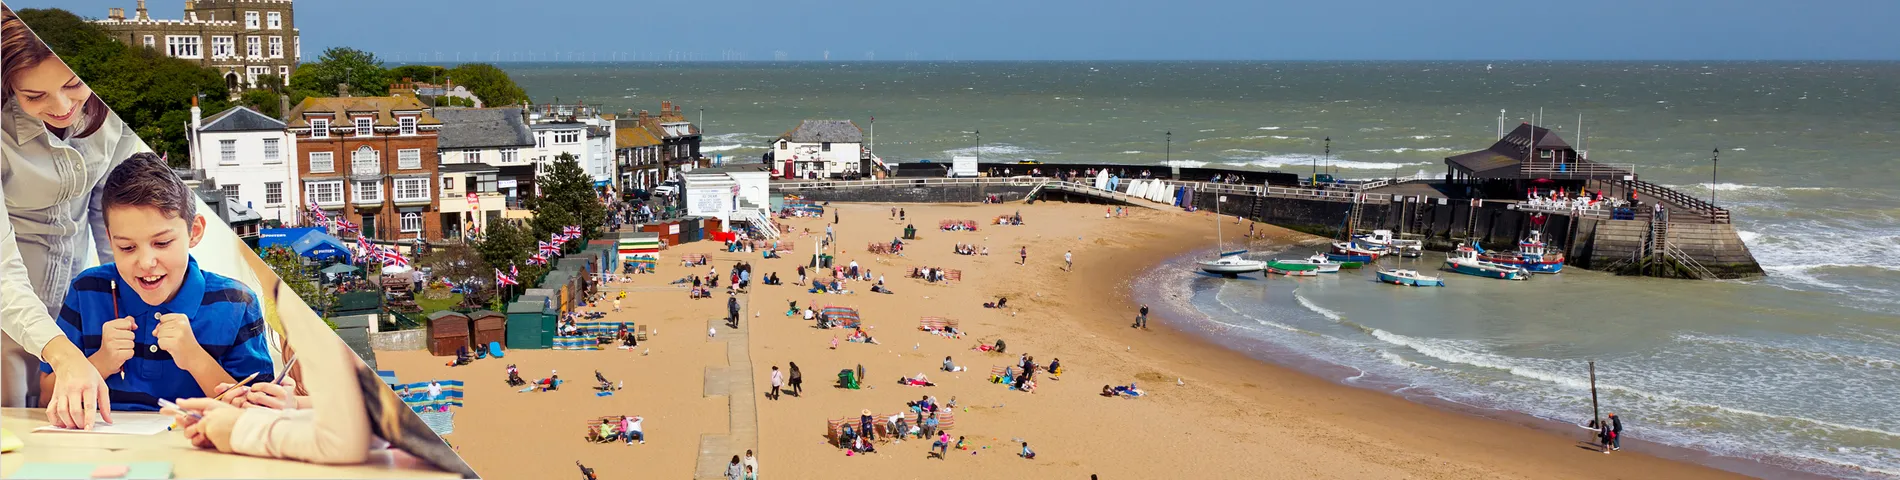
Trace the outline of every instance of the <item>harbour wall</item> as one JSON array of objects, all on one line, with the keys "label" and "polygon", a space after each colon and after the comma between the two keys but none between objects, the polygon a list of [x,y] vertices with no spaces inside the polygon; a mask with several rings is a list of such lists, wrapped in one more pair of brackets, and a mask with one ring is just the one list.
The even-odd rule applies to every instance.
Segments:
[{"label": "harbour wall", "polygon": [[1021,199],[1035,189],[1035,185],[973,184],[969,185],[938,185],[909,187],[894,186],[837,188],[808,188],[791,192],[811,201],[828,202],[878,203],[976,203],[984,201],[989,195],[995,195],[1005,201]]}]

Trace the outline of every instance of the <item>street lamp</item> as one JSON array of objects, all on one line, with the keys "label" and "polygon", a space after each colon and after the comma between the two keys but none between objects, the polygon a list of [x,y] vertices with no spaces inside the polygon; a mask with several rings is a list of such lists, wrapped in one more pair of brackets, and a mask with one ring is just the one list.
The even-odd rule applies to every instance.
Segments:
[{"label": "street lamp", "polygon": [[1714,207],[1716,202],[1717,178],[1719,167],[1719,148],[1715,148],[1712,153],[1711,161],[1712,163],[1712,176],[1710,188],[1711,192],[1710,206]]},{"label": "street lamp", "polygon": [[975,155],[977,158],[979,165],[981,162],[981,149],[980,130],[974,130],[973,133],[976,139],[976,151]]},{"label": "street lamp", "polygon": [[1164,149],[1164,163],[1172,167],[1171,156],[1171,130],[1164,133],[1165,138]]},{"label": "street lamp", "polygon": [[1329,170],[1333,169],[1330,163],[1330,136],[1324,137],[1324,155],[1328,164]]}]

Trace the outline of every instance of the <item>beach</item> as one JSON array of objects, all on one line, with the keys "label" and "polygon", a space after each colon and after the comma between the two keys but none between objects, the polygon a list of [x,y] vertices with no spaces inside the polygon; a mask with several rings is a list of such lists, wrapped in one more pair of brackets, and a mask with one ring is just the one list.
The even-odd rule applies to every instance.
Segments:
[{"label": "beach", "polygon": [[[378,352],[380,368],[395,370],[404,382],[438,378],[467,380],[467,405],[456,413],[456,432],[446,437],[486,478],[516,478],[575,470],[576,459],[599,471],[601,478],[692,476],[701,434],[727,432],[727,398],[705,395],[704,372],[725,366],[723,341],[707,339],[705,327],[724,316],[723,292],[708,300],[692,300],[668,282],[706,269],[678,267],[679,254],[707,253],[723,277],[739,259],[753,263],[755,274],[742,327],[749,332],[761,475],[806,478],[850,468],[920,478],[998,477],[1077,478],[1093,473],[1112,478],[1251,478],[1268,475],[1310,478],[1726,478],[1737,474],[1648,455],[1638,446],[1606,456],[1580,442],[1589,432],[1554,430],[1536,420],[1440,409],[1381,392],[1345,386],[1236,353],[1170,327],[1171,319],[1156,315],[1149,330],[1130,329],[1135,310],[1132,278],[1168,259],[1213,246],[1211,214],[1131,209],[1129,218],[1104,219],[1102,206],[1012,203],[996,205],[832,205],[839,214],[837,262],[856,262],[885,277],[893,295],[870,293],[868,282],[851,282],[852,294],[810,294],[803,287],[758,285],[755,276],[776,271],[789,282],[830,219],[785,219],[795,232],[799,259],[760,259],[758,253],[723,253],[715,241],[676,246],[662,253],[660,272],[606,288],[630,290],[624,310],[601,321],[637,321],[659,330],[634,351],[513,351],[505,358],[452,368],[424,352]],[[953,437],[964,437],[973,449],[927,459],[928,440],[881,444],[875,454],[849,457],[825,441],[825,420],[857,416],[862,409],[889,416],[924,395],[958,403]],[[856,307],[878,345],[842,341],[847,330],[822,330],[784,312],[790,302]],[[1064,371],[1059,381],[1040,376],[1036,393],[1016,392],[986,380],[990,367],[1014,364],[1024,352],[1043,365],[1059,357]],[[582,440],[590,418],[643,414],[649,441],[643,445],[589,445]],[[804,397],[765,398],[771,366],[798,362],[805,378]],[[508,362],[532,380],[557,369],[569,383],[557,392],[517,393],[502,382]],[[903,257],[871,255],[863,245],[895,238],[907,223],[919,226],[919,239],[907,243]],[[915,265],[961,270],[963,280],[946,285],[906,278],[900,273]],[[918,330],[920,316],[956,318],[968,335],[951,340]],[[1301,235],[1261,224],[1255,245],[1311,240]],[[835,389],[836,371],[862,365],[867,373],[860,390]],[[603,399],[589,390],[595,368],[627,388]],[[1134,399],[1100,397],[1101,386],[1137,382],[1147,395]],[[939,220],[976,220],[978,232],[947,232],[936,229]],[[955,255],[957,242],[988,246],[990,256]],[[991,226],[995,217],[1021,211],[1025,226]],[[922,372],[936,385],[910,388],[896,381]],[[1004,355],[971,350],[999,338],[1009,345]],[[1248,226],[1227,224],[1229,243],[1241,242]],[[940,372],[946,354],[970,372]],[[1033,461],[1016,457],[1022,440],[1039,454]],[[1062,254],[1073,251],[1076,271],[1063,271]],[[1010,298],[1007,310],[982,308],[999,297]],[[904,207],[908,222],[887,218],[891,207]],[[1017,265],[1019,247],[1029,247],[1029,265]]]}]

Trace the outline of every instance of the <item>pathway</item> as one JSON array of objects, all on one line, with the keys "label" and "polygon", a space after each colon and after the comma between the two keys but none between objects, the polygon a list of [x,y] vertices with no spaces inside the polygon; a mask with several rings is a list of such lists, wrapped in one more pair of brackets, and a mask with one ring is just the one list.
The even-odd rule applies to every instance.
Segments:
[{"label": "pathway", "polygon": [[724,367],[705,367],[705,396],[727,396],[730,414],[729,432],[725,434],[703,434],[701,438],[695,478],[702,479],[723,479],[726,467],[734,455],[742,455],[747,450],[753,450],[756,456],[764,456],[758,450],[758,420],[756,408],[757,391],[754,387],[754,374],[750,356],[748,327],[755,318],[744,316],[749,312],[749,295],[741,295],[741,329],[733,329],[727,325],[723,316],[709,319],[708,326],[719,333],[712,341],[724,341],[728,347],[728,364]]}]

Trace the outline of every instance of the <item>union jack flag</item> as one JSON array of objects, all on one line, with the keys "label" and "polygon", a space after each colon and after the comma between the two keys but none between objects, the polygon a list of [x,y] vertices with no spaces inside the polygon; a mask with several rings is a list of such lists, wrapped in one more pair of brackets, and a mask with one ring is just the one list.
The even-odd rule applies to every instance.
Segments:
[{"label": "union jack flag", "polygon": [[384,264],[390,266],[395,266],[408,267],[411,263],[405,257],[393,249],[385,249],[380,256]]},{"label": "union jack flag", "polygon": [[309,212],[314,217],[317,224],[322,225],[329,223],[329,219],[315,202],[309,204]]},{"label": "union jack flag", "polygon": [[351,222],[344,218],[339,218],[335,220],[335,224],[338,229],[345,232],[352,231],[359,231],[360,226]]},{"label": "union jack flag", "polygon": [[558,251],[558,247],[555,245],[548,242],[538,242],[539,247],[539,251],[543,254],[552,254]]},{"label": "union jack flag", "polygon": [[519,285],[515,278],[509,276],[502,273],[502,272],[496,268],[495,273],[496,286]]},{"label": "union jack flag", "polygon": [[355,238],[364,257],[378,255],[380,251],[376,246],[369,242],[365,236],[360,235]]},{"label": "union jack flag", "polygon": [[518,277],[519,273],[517,267],[511,264],[509,275],[512,277]]},{"label": "union jack flag", "polygon": [[529,265],[543,265],[547,263],[547,257],[539,253],[537,253],[529,258],[527,261]]},{"label": "union jack flag", "polygon": [[583,235],[583,231],[581,227],[577,226],[568,226],[563,228],[563,234],[569,237],[578,237]]}]

